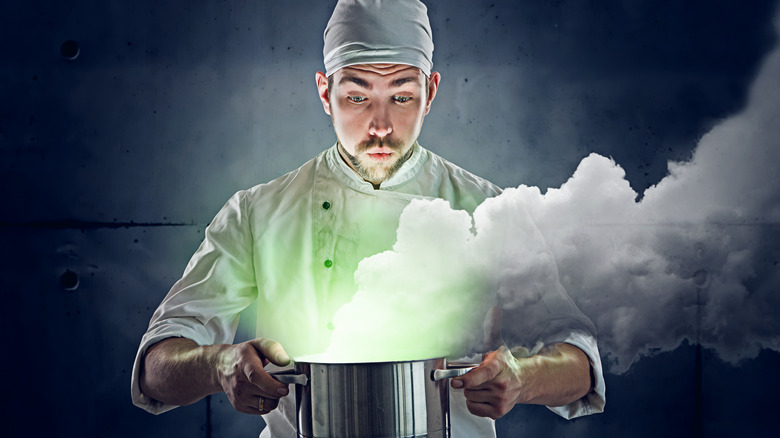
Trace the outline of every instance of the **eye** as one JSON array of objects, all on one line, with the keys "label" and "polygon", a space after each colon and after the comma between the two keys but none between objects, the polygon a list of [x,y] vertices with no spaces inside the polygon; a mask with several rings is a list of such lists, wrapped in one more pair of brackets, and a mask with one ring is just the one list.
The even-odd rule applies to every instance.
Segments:
[{"label": "eye", "polygon": [[359,96],[354,95],[350,96],[347,96],[347,99],[355,103],[361,103],[368,99],[367,98],[363,96]]},{"label": "eye", "polygon": [[411,101],[413,98],[410,96],[394,96],[393,99],[397,102],[401,103],[405,103]]}]

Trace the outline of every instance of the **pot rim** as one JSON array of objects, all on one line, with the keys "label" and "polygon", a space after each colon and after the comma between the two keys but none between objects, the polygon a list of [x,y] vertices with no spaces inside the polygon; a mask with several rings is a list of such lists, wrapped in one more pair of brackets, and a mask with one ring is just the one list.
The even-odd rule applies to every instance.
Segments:
[{"label": "pot rim", "polygon": [[443,352],[437,352],[423,358],[413,359],[383,360],[347,361],[335,359],[330,359],[323,353],[317,354],[303,355],[293,358],[292,363],[295,364],[308,364],[331,365],[368,365],[391,364],[395,364],[432,361],[446,360],[447,355]]}]

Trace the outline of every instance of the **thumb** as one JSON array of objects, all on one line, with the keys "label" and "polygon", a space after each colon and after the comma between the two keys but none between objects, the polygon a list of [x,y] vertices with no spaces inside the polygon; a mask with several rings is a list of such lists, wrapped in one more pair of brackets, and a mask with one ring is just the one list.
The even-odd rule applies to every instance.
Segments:
[{"label": "thumb", "polygon": [[480,365],[468,372],[462,376],[452,379],[451,386],[455,388],[473,389],[496,378],[502,370],[501,363],[497,358],[499,351],[495,351],[488,354]]},{"label": "thumb", "polygon": [[284,366],[289,364],[291,360],[289,356],[278,342],[267,338],[257,338],[252,341],[252,345],[253,345],[265,362],[266,360],[278,366]]}]

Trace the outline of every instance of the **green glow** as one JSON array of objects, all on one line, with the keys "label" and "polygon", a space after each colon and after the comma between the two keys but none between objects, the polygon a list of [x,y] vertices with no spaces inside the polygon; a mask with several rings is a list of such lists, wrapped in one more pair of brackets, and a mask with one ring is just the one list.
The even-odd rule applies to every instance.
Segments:
[{"label": "green glow", "polygon": [[[502,306],[523,306],[531,300],[539,300],[537,291],[557,282],[557,274],[545,244],[516,195],[505,196],[509,191],[478,206],[473,218],[466,212],[453,210],[445,200],[415,200],[369,197],[350,207],[349,214],[339,213],[339,200],[330,200],[326,210],[321,202],[314,203],[319,218],[307,234],[294,227],[261,236],[255,262],[261,291],[258,304],[257,335],[278,340],[293,358],[325,353],[329,362],[347,362],[413,360],[444,356],[451,358],[486,351],[484,323],[489,309],[501,301]],[[544,305],[536,307],[546,312]]]}]

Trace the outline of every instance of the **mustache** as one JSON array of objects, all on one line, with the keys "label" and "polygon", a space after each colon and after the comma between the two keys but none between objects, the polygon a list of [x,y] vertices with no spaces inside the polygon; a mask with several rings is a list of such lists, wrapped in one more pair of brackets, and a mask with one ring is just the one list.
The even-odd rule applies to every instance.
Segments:
[{"label": "mustache", "polygon": [[356,145],[356,152],[363,152],[375,147],[388,147],[394,150],[400,150],[403,146],[403,142],[398,140],[386,137],[378,137],[374,136],[367,139],[361,142]]}]

